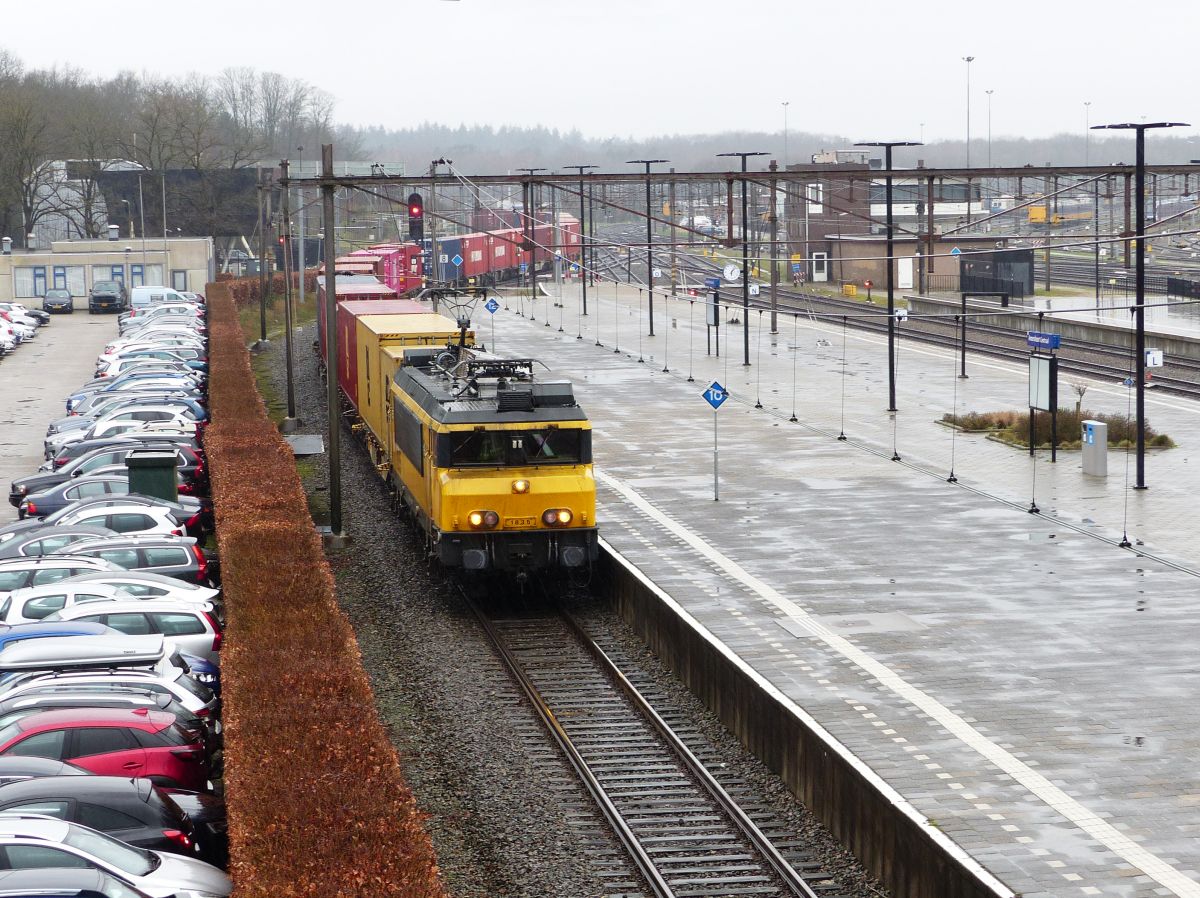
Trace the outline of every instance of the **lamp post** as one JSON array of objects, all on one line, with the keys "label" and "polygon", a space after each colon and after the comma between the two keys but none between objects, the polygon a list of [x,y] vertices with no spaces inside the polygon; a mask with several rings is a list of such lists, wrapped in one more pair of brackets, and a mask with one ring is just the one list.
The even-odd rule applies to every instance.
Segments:
[{"label": "lamp post", "polygon": [[646,160],[640,159],[638,160],[629,160],[627,164],[645,164],[646,183],[645,188],[646,194],[645,198],[647,239],[647,280],[649,321],[648,336],[654,336],[653,274],[653,247],[652,243],[653,233],[652,229],[653,221],[651,215],[651,196],[650,165],[669,162],[665,159],[654,159]]},{"label": "lamp post", "polygon": [[750,366],[749,329],[749,279],[748,252],[747,199],[746,189],[747,157],[769,155],[761,150],[753,152],[732,152],[715,154],[719,157],[739,157],[741,161],[741,208],[742,248],[742,270],[741,274],[743,303],[744,366]]},{"label": "lamp post", "polygon": [[1090,109],[1091,101],[1084,101],[1085,113],[1085,167],[1090,165]]},{"label": "lamp post", "polygon": [[788,161],[788,111],[789,101],[783,101],[781,104],[783,108],[784,121],[783,130],[783,168],[786,172]]},{"label": "lamp post", "polygon": [[[970,169],[970,126],[971,122],[970,117],[970,64],[975,60],[974,56],[961,57],[966,64],[966,167]],[[969,207],[969,195],[968,197],[968,209]]]},{"label": "lamp post", "polygon": [[523,230],[530,255],[528,265],[530,287],[531,321],[533,313],[533,305],[536,300],[536,269],[535,262],[536,256],[533,238],[534,234],[534,213],[535,209],[533,175],[548,170],[544,168],[520,168],[516,170],[529,175],[529,180],[526,181],[523,200],[524,209]]},{"label": "lamp post", "polygon": [[[297,186],[297,203],[298,257],[297,261],[298,277],[298,306],[303,308],[305,300],[305,274],[306,258],[305,235],[305,212],[303,190]],[[303,163],[303,146],[298,146],[298,177],[304,178]]]},{"label": "lamp post", "polygon": [[582,315],[587,316],[587,291],[589,266],[586,239],[587,239],[585,211],[584,174],[586,170],[598,168],[596,165],[568,165],[563,167],[577,170],[580,176],[579,187],[579,197],[581,244],[580,251],[582,291]]},{"label": "lamp post", "polygon": [[1145,478],[1145,330],[1144,326],[1145,270],[1145,130],[1174,127],[1188,127],[1187,123],[1171,122],[1151,123],[1124,123],[1094,126],[1088,130],[1134,130],[1136,134],[1135,200],[1136,288],[1135,322],[1136,330],[1136,363],[1135,375],[1137,430],[1136,465],[1136,478],[1135,489],[1146,489]]},{"label": "lamp post", "polygon": [[888,354],[889,412],[896,412],[895,357],[894,345],[895,338],[893,213],[892,148],[899,146],[920,146],[918,142],[900,141],[882,141],[878,142],[859,142],[855,146],[881,147],[885,148],[886,222],[887,246],[887,266],[886,279],[888,311]]},{"label": "lamp post", "polygon": [[[988,167],[992,168],[992,95],[994,91],[991,88],[985,91],[987,98],[987,153]],[[968,203],[970,198],[968,197]]]}]

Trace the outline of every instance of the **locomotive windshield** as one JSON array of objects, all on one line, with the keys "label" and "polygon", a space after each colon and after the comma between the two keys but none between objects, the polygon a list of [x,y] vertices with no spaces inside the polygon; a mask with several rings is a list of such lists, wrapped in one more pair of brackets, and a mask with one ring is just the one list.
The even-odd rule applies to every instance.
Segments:
[{"label": "locomotive windshield", "polygon": [[577,464],[590,462],[590,432],[579,429],[541,429],[526,431],[502,430],[451,432],[438,438],[438,462],[441,467],[497,466],[515,466],[553,464]]}]

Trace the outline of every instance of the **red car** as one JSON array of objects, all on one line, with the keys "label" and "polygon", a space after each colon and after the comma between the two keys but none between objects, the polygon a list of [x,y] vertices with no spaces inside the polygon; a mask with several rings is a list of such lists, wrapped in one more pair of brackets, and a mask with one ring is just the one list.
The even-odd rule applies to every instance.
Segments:
[{"label": "red car", "polygon": [[27,716],[0,729],[0,757],[31,756],[66,761],[99,775],[149,778],[159,785],[202,791],[208,788],[209,762],[201,735],[178,725],[175,715],[146,709],[81,708],[46,711]]}]

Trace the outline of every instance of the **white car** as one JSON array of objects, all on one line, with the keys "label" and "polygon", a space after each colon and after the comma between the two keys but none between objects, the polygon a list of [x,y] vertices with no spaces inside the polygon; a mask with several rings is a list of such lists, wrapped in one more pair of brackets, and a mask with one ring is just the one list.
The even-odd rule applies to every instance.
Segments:
[{"label": "white car", "polygon": [[4,320],[11,331],[19,342],[24,342],[34,337],[36,331],[36,327],[32,325],[23,324],[18,318],[10,313],[0,313],[0,320]]},{"label": "white car", "polygon": [[106,834],[77,824],[36,814],[2,814],[0,818],[0,840],[10,867],[87,867],[101,870],[133,885],[153,898],[165,898],[180,894],[203,898],[224,898],[232,892],[232,884],[228,876],[218,868],[196,858],[135,847]]},{"label": "white car", "polygon": [[128,635],[161,634],[166,642],[185,654],[192,655],[217,663],[222,639],[222,632],[213,604],[198,604],[166,600],[114,600],[108,601],[92,601],[76,604],[46,617],[46,621],[80,621],[103,624]]},{"label": "white car", "polygon": [[0,560],[0,602],[17,589],[51,583],[81,574],[100,571],[112,572],[125,570],[119,566],[98,558],[51,555],[26,558]]},{"label": "white car", "polygon": [[112,585],[138,598],[168,598],[199,603],[219,601],[220,590],[187,582],[160,574],[146,571],[123,571],[116,572],[96,572],[81,574],[61,582],[83,585]]},{"label": "white car", "polygon": [[[185,528],[179,524],[166,508],[136,504],[125,506],[116,505],[99,508],[86,508],[65,513],[55,522],[58,527],[66,524],[102,527],[118,533],[133,533],[146,535],[185,536]],[[69,546],[60,551],[69,553]]]},{"label": "white car", "polygon": [[0,617],[6,625],[12,625],[40,621],[53,614],[78,603],[103,602],[130,599],[130,595],[118,586],[99,582],[76,582],[72,579],[15,590],[0,605]]},{"label": "white car", "polygon": [[186,364],[186,360],[179,355],[169,359],[150,356],[135,356],[126,357],[117,357],[102,362],[98,361],[95,371],[96,377],[114,377],[128,370],[153,366],[159,366],[177,371],[181,374],[188,375],[194,374],[195,370]]}]

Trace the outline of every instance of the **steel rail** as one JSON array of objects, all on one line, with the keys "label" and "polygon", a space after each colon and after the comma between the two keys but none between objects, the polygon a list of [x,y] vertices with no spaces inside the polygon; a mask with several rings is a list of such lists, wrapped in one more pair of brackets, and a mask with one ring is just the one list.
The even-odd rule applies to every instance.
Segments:
[{"label": "steel rail", "polygon": [[794,895],[804,898],[817,898],[816,894],[767,837],[720,784],[612,660],[569,614],[560,612],[568,626],[609,677],[617,684],[639,712],[649,721],[657,733],[719,806],[728,818],[761,854],[773,871]]},{"label": "steel rail", "polygon": [[604,817],[624,847],[656,898],[675,898],[675,894],[590,768],[537,689],[492,623],[465,591],[461,590],[462,595],[507,668],[558,745]]}]

